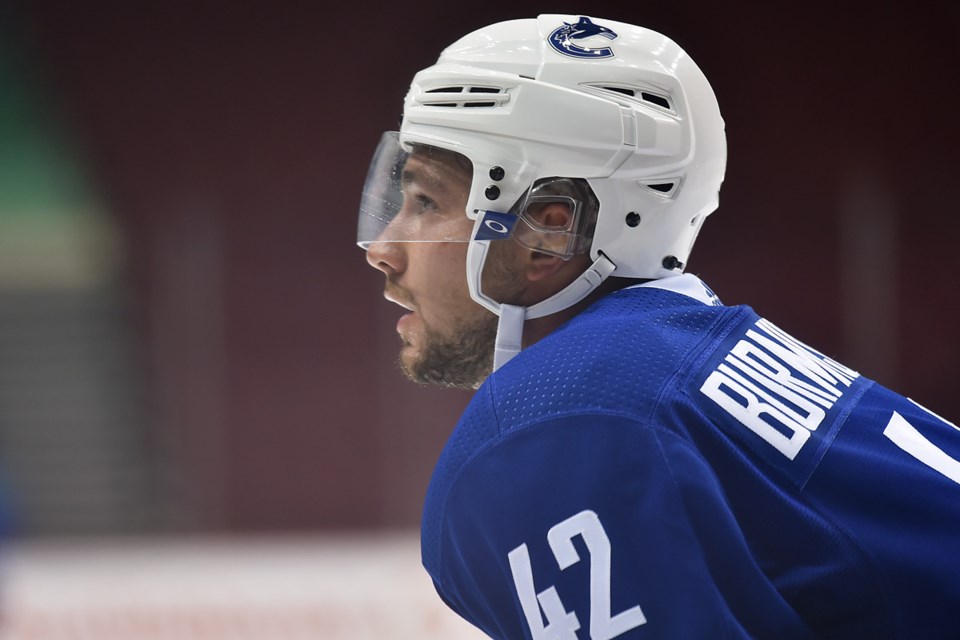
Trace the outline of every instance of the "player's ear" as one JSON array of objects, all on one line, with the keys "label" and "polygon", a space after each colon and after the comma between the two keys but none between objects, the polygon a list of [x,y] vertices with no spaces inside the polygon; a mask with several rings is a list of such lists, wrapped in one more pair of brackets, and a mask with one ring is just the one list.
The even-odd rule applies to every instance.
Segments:
[{"label": "player's ear", "polygon": [[568,228],[573,214],[568,203],[560,201],[555,202],[548,202],[540,206],[528,208],[525,215],[543,228],[552,229],[564,229]]},{"label": "player's ear", "polygon": [[[564,202],[549,202],[533,210],[527,210],[526,216],[530,218],[540,227],[546,229],[565,229],[569,227],[572,213],[568,204]],[[563,269],[568,261],[549,253],[536,251],[532,249],[529,254],[526,265],[526,274],[529,281],[535,282],[545,279]],[[541,235],[538,242],[550,242],[550,237]],[[565,245],[566,237],[558,238]],[[558,253],[566,247],[557,247]]]}]

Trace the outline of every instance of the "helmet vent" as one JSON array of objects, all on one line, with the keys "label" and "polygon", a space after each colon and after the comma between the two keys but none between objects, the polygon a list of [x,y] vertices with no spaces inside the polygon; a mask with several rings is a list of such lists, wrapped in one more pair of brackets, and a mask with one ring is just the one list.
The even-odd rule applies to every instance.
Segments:
[{"label": "helmet vent", "polygon": [[623,87],[609,86],[611,87],[601,87],[607,90],[627,95],[631,97],[635,97],[636,92],[632,89]]},{"label": "helmet vent", "polygon": [[672,183],[657,183],[655,184],[648,184],[648,189],[649,188],[662,193],[668,193],[673,190],[675,185]]},{"label": "helmet vent", "polygon": [[664,198],[671,199],[675,197],[679,190],[681,178],[663,178],[639,182],[640,187],[653,192],[657,195]]},{"label": "helmet vent", "polygon": [[509,96],[504,88],[493,86],[480,86],[457,85],[453,86],[444,86],[425,90],[416,97],[417,102],[424,106],[435,107],[458,108],[495,107],[509,100]]},{"label": "helmet vent", "polygon": [[641,99],[646,102],[651,103],[667,110],[672,110],[672,107],[669,101],[669,99],[663,96],[647,92],[641,92]]},{"label": "helmet vent", "polygon": [[632,86],[623,84],[618,85],[607,83],[587,83],[581,86],[587,87],[607,93],[614,93],[629,98],[631,103],[638,103],[674,114],[676,113],[671,100],[667,94],[651,90],[645,87]]}]

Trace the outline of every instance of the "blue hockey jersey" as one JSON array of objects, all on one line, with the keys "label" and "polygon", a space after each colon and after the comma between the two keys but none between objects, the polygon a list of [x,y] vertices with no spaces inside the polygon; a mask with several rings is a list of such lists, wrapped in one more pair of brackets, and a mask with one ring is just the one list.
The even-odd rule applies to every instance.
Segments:
[{"label": "blue hockey jersey", "polygon": [[724,307],[699,279],[687,274],[630,288],[606,296],[489,377],[472,400],[441,454],[428,491],[422,526],[422,559],[441,597],[455,611],[494,638],[574,639],[649,638],[960,638],[960,432],[954,425],[797,341],[747,307]]}]

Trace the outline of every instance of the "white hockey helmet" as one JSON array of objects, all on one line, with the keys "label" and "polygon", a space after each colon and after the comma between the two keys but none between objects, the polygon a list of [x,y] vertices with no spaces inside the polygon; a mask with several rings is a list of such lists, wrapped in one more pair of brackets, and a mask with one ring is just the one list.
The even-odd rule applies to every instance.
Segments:
[{"label": "white hockey helmet", "polygon": [[[444,50],[436,64],[417,73],[406,96],[400,133],[384,136],[365,185],[359,236],[361,246],[380,238],[401,205],[384,187],[384,172],[396,174],[396,156],[417,147],[450,150],[468,159],[472,177],[464,214],[475,222],[470,236],[418,238],[422,240],[469,241],[467,272],[472,298],[501,317],[495,369],[519,351],[523,320],[555,313],[580,301],[610,275],[632,278],[659,278],[681,273],[704,218],[716,208],[726,160],[724,125],[714,93],[703,73],[678,45],[660,33],[616,21],[564,15],[542,15],[535,19],[512,20],[485,27],[460,39]],[[482,293],[480,282],[489,243],[515,234],[536,180],[550,177],[585,178],[600,204],[589,252],[594,263],[576,282],[549,299],[526,309],[501,304]],[[391,239],[412,240],[399,234]]]}]

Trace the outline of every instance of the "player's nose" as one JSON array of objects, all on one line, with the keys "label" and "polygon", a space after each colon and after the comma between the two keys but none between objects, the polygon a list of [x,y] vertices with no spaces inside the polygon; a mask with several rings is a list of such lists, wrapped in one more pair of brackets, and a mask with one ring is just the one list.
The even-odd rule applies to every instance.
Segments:
[{"label": "player's nose", "polygon": [[387,241],[374,241],[368,245],[366,254],[367,262],[373,267],[388,275],[394,275],[402,273],[405,267],[406,260],[402,245],[404,243]]}]

